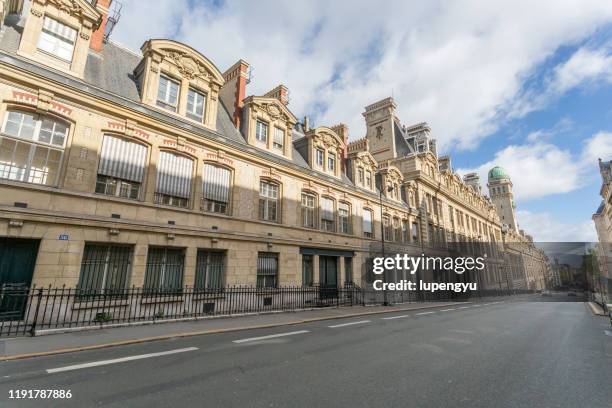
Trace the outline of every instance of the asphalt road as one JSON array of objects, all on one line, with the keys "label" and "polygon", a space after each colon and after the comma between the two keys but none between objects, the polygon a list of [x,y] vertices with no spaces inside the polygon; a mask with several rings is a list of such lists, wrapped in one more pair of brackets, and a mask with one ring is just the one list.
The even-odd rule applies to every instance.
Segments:
[{"label": "asphalt road", "polygon": [[[582,303],[528,303],[505,302],[476,306],[460,305],[428,311],[415,311],[319,322],[294,326],[176,339],[115,348],[0,363],[0,407],[16,406],[207,407],[451,407],[610,407],[612,403],[612,333],[605,319],[593,316]],[[71,390],[72,398],[65,400],[9,399],[9,390],[42,389]]]}]

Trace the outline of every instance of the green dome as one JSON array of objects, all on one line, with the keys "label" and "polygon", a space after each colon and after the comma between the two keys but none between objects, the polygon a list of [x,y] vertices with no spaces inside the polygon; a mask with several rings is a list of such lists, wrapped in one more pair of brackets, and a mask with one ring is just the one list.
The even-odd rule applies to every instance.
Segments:
[{"label": "green dome", "polygon": [[502,167],[496,166],[489,171],[488,175],[488,179],[491,180],[509,178],[508,174],[506,172]]}]

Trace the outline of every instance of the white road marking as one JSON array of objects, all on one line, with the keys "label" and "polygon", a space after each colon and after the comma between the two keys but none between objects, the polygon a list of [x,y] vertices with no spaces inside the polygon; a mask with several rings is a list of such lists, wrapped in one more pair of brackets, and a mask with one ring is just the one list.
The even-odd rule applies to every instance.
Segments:
[{"label": "white road marking", "polygon": [[474,304],[473,307],[479,307],[483,305],[478,304]]},{"label": "white road marking", "polygon": [[198,350],[197,346],[185,348],[172,350],[161,352],[138,355],[114,359],[108,360],[104,360],[86,363],[67,366],[57,368],[47,369],[46,372],[50,374],[53,373],[68,371],[106,365],[119,363],[123,362],[143,359],[168,355],[186,352],[191,351]]},{"label": "white road marking", "polygon": [[483,306],[494,304],[492,303],[484,303]]},{"label": "white road marking", "polygon": [[449,309],[442,309],[439,311],[444,312],[457,310],[455,308],[451,308]]},{"label": "white road marking", "polygon": [[382,318],[382,320],[389,320],[402,318],[409,317],[409,315],[398,315],[400,316],[396,316],[386,317]]},{"label": "white road marking", "polygon": [[330,328],[336,328],[348,326],[353,325],[369,323],[372,322],[369,320],[365,320],[361,321],[353,322],[341,324],[328,326]]},{"label": "white road marking", "polygon": [[457,308],[459,309],[467,309],[471,307],[468,306],[463,306],[461,307]]},{"label": "white road marking", "polygon": [[424,315],[433,314],[436,312],[431,311],[429,312],[423,312],[415,314],[418,316],[419,315]]},{"label": "white road marking", "polygon": [[275,334],[264,336],[234,340],[233,343],[237,343],[237,344],[254,341],[263,340],[280,337],[282,337],[300,334],[308,333],[311,331],[307,330],[299,330],[301,331],[296,331],[283,333]]},{"label": "white road marking", "polygon": [[606,335],[611,336],[612,336],[612,330],[605,330]]}]

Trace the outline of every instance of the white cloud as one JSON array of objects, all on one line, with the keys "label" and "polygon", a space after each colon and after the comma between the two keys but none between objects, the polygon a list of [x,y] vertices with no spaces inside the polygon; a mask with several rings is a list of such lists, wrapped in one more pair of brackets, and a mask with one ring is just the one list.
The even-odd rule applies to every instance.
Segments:
[{"label": "white cloud", "polygon": [[557,98],[567,92],[578,87],[600,86],[606,84],[612,83],[612,45],[608,44],[595,49],[590,45],[586,45],[578,49],[564,62],[556,66],[550,76],[544,78],[544,84],[542,88],[528,88],[524,90],[509,104],[508,117],[513,118],[522,117],[531,112],[545,107]]},{"label": "white cloud", "polygon": [[602,132],[604,131],[596,133],[593,137],[586,141],[582,155],[582,161],[585,162],[595,164],[600,157],[603,161],[608,161],[612,159],[612,132]]},{"label": "white cloud", "polygon": [[[552,130],[538,130],[528,134],[527,143],[523,145],[510,145],[495,154],[494,159],[473,169],[457,169],[460,174],[476,171],[485,184],[489,170],[497,164],[505,169],[512,179],[514,196],[517,202],[525,202],[557,194],[569,193],[598,179],[597,160],[598,156],[609,161],[612,157],[612,133],[602,131],[585,140],[581,151],[573,153],[545,141],[558,134]],[[517,210],[517,217],[520,227],[534,236],[537,241],[566,242],[583,241],[587,242],[596,241],[594,225],[590,219],[579,223],[570,224],[557,220],[549,212],[535,213],[524,210]],[[552,128],[565,132],[567,123],[560,123]]]},{"label": "white cloud", "polygon": [[519,227],[527,232],[535,233],[535,240],[541,242],[597,242],[597,237],[593,222],[589,220],[573,224],[565,223],[556,219],[550,214],[545,212],[541,213],[535,213],[523,210],[519,210],[516,215],[520,222]]},{"label": "white cloud", "polygon": [[598,176],[596,169],[598,157],[607,160],[612,159],[612,133],[601,131],[584,141],[582,151],[573,154],[570,150],[564,149],[546,141],[556,134],[555,130],[563,127],[558,125],[550,130],[538,130],[530,133],[527,137],[527,143],[522,145],[510,145],[497,152],[493,159],[475,168],[469,169],[458,169],[457,173],[464,174],[471,172],[477,172],[484,184],[486,183],[488,172],[493,166],[501,166],[507,171],[513,181],[513,190],[516,201],[523,202],[544,197],[555,194],[569,193],[591,182]]},{"label": "white cloud", "polygon": [[[612,2],[596,0],[502,1],[409,2],[401,1],[381,3],[366,1],[263,1],[253,2],[229,0],[216,7],[213,2],[161,1],[143,11],[143,2],[125,0],[122,17],[112,37],[136,49],[149,37],[172,36],[200,50],[223,70],[242,57],[253,65],[255,77],[247,92],[259,94],[282,82],[290,88],[292,98],[290,108],[298,115],[318,113],[318,124],[348,123],[352,138],[363,136],[364,124],[361,115],[364,106],[392,94],[398,103],[398,115],[408,124],[424,120],[429,122],[442,147],[456,144],[463,148],[471,148],[498,127],[520,92],[524,78],[560,46],[582,40],[612,19]],[[558,73],[560,87],[571,85],[580,75],[582,63],[578,58]],[[591,62],[586,54],[581,56],[583,63]]]},{"label": "white cloud", "polygon": [[601,79],[605,81],[612,82],[612,56],[608,54],[609,50],[606,47],[594,50],[584,47],[576,51],[566,62],[555,69],[555,74],[554,79],[550,87],[559,95],[583,83]]},{"label": "white cloud", "polygon": [[482,181],[486,183],[488,171],[495,166],[502,166],[511,177],[513,184],[513,190],[517,201],[526,201],[553,194],[566,193],[579,187],[581,181],[580,177],[582,168],[580,162],[574,160],[570,151],[561,149],[552,144],[537,141],[523,145],[511,145],[496,153],[494,159],[481,165],[474,169],[459,169],[458,172],[462,174],[473,172],[478,172]]}]

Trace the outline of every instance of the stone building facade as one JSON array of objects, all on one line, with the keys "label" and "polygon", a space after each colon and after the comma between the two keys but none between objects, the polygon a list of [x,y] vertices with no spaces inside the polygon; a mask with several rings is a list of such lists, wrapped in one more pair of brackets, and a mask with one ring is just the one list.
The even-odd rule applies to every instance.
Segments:
[{"label": "stone building facade", "polygon": [[367,259],[380,252],[383,238],[389,251],[419,254],[426,248],[445,253],[457,243],[488,243],[491,268],[479,279],[484,288],[528,288],[529,271],[513,280],[504,264],[506,232],[495,205],[471,181],[469,186],[452,170],[449,157],[438,158],[435,141],[427,124],[404,127],[395,114],[395,101],[390,97],[365,107],[366,137],[350,142],[346,125],[340,124],[310,128],[307,120],[299,121],[288,105],[287,88],[281,84],[263,95],[247,95],[249,64],[242,59],[223,72],[207,57],[185,44],[163,39],[145,41],[138,54],[105,39],[110,0],[32,0],[24,11],[22,1],[0,1],[3,23],[0,35],[0,252],[3,261],[2,284],[80,287],[97,290],[132,286],[159,289],[183,286],[216,287],[227,285],[366,285]]},{"label": "stone building facade", "polygon": [[599,159],[599,167],[602,180],[602,185],[600,189],[600,194],[602,198],[601,203],[596,212],[592,216],[596,229],[598,240],[595,250],[597,261],[597,272],[595,275],[595,281],[591,283],[597,295],[598,300],[609,304],[612,303],[612,198],[612,161],[603,161]]}]

